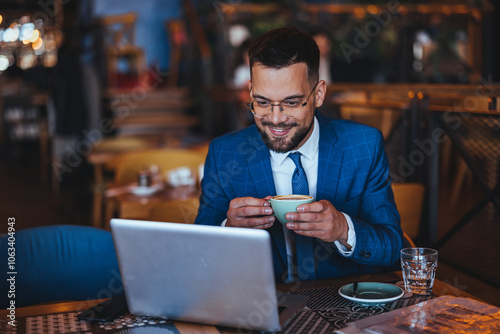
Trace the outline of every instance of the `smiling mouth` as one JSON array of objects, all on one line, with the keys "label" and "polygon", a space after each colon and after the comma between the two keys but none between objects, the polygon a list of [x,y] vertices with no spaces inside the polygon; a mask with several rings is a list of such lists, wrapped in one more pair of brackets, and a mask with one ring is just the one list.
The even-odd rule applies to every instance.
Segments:
[{"label": "smiling mouth", "polygon": [[269,129],[271,133],[274,137],[282,137],[286,135],[290,132],[293,127],[282,128],[282,127],[277,128],[270,126]]},{"label": "smiling mouth", "polygon": [[278,125],[266,122],[262,125],[267,126],[267,127],[273,136],[278,137],[282,137],[288,134],[297,124],[294,124],[296,123],[284,125],[286,124],[280,124]]}]

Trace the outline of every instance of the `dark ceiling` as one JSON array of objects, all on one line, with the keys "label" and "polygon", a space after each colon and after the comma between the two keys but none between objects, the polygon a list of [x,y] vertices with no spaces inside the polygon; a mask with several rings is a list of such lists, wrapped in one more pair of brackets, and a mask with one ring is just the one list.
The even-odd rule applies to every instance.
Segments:
[{"label": "dark ceiling", "polygon": [[52,6],[54,0],[0,0],[0,11],[15,10],[23,9],[36,10],[40,10],[44,8],[42,7],[47,5]]}]

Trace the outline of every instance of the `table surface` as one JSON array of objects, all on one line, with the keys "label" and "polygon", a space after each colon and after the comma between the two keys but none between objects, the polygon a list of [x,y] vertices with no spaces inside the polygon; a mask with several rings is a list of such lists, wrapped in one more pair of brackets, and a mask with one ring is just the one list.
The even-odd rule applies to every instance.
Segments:
[{"label": "table surface", "polygon": [[[362,282],[365,281],[387,282],[401,280],[401,272],[390,273],[373,275],[365,275],[353,277],[313,281],[300,282],[296,284],[288,284],[278,285],[277,288],[282,291],[296,293],[302,290],[306,290],[326,288],[337,287],[356,281]],[[98,300],[78,301],[44,304],[15,309],[16,318],[25,317],[38,316],[59,313],[80,312],[100,303],[106,299]],[[181,333],[237,333],[237,329],[224,328],[184,322],[174,322],[175,328]],[[477,300],[479,299],[465,292],[436,279],[433,290],[433,294],[437,296],[448,295],[472,298]],[[9,313],[8,310],[0,310],[0,317],[5,319]]]}]

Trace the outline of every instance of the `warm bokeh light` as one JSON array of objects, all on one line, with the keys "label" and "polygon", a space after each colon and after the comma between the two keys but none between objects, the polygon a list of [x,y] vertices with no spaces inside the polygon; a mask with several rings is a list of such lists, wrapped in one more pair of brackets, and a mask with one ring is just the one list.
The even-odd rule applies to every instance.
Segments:
[{"label": "warm bokeh light", "polygon": [[32,46],[33,50],[37,50],[41,48],[43,44],[43,42],[42,38],[38,38],[35,42],[33,42]]},{"label": "warm bokeh light", "polygon": [[368,5],[367,8],[367,12],[373,15],[377,14],[379,10],[377,6],[373,5]]},{"label": "warm bokeh light", "polygon": [[33,43],[40,37],[40,33],[38,29],[34,29],[36,30],[33,30],[31,37],[30,36],[29,41]]},{"label": "warm bokeh light", "polygon": [[0,24],[1,24],[3,20],[3,16],[1,14],[0,16]]},{"label": "warm bokeh light", "polygon": [[365,9],[361,7],[355,7],[354,10],[354,15],[358,18],[364,18],[366,14]]},{"label": "warm bokeh light", "polygon": [[415,97],[415,93],[413,91],[409,91],[408,96],[410,99],[414,98]]}]

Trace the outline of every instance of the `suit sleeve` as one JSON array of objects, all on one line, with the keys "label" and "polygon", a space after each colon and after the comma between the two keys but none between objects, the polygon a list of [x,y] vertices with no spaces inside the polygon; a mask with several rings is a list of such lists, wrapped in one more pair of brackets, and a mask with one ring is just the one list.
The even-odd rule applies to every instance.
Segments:
[{"label": "suit sleeve", "polygon": [[211,143],[210,145],[204,167],[204,176],[201,184],[202,192],[200,196],[200,204],[195,222],[195,224],[210,225],[220,225],[227,217],[227,211],[229,207],[229,202],[228,198],[224,193],[215,158],[216,151]]},{"label": "suit sleeve", "polygon": [[374,158],[369,170],[359,210],[359,214],[355,216],[351,215],[356,235],[356,246],[351,258],[355,261],[361,264],[385,266],[393,265],[399,258],[399,253],[403,243],[403,237],[400,222],[400,217],[395,205],[389,172],[389,165],[387,157],[384,150],[384,144],[380,132],[377,137],[375,148]]}]

